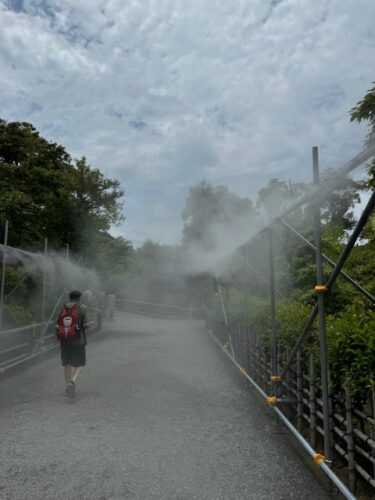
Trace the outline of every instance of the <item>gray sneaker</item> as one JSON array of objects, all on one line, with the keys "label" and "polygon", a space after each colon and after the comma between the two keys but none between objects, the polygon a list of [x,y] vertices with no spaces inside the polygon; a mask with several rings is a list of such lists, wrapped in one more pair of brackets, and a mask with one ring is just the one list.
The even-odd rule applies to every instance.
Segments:
[{"label": "gray sneaker", "polygon": [[75,389],[75,385],[72,381],[68,383],[65,390],[65,395],[71,399],[74,399],[76,395]]}]

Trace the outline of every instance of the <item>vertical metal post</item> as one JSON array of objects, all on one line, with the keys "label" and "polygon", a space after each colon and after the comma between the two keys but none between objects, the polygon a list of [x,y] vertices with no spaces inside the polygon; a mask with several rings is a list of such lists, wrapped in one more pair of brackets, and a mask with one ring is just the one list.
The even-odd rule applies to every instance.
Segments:
[{"label": "vertical metal post", "polygon": [[272,388],[272,382],[270,381],[271,377],[271,364],[272,360],[270,359],[268,363],[268,353],[266,348],[264,346],[263,351],[263,360],[264,366],[263,364],[264,374],[264,388],[265,392],[269,393],[269,392]]},{"label": "vertical metal post", "polygon": [[349,390],[347,386],[345,388],[345,399],[346,421],[346,433],[345,438],[347,446],[347,457],[348,463],[349,483],[350,489],[353,493],[355,491],[356,481],[355,456],[354,429],[353,425],[352,402],[351,395]]},{"label": "vertical metal post", "polygon": [[4,236],[4,243],[2,261],[2,276],[1,281],[0,302],[0,330],[2,327],[3,316],[4,296],[5,284],[6,262],[6,247],[8,243],[8,230],[9,224],[8,220],[5,221]]},{"label": "vertical metal post", "polygon": [[[327,281],[326,288],[331,288],[334,284],[356,242],[375,207],[375,192],[373,192],[352,233],[349,238],[347,243],[335,267]],[[305,341],[311,327],[317,316],[319,311],[317,302],[309,318],[299,336],[287,362],[282,371],[281,377],[284,377],[288,369],[291,365],[297,352],[301,347]]]},{"label": "vertical metal post", "polygon": [[[43,324],[45,317],[45,303],[46,295],[47,273],[47,268],[48,246],[48,240],[49,239],[45,238],[44,245],[44,253],[43,274],[43,284],[42,297],[41,318],[41,323]],[[44,327],[44,325],[42,325],[42,330]]]},{"label": "vertical metal post", "polygon": [[246,370],[248,373],[250,368],[249,355],[249,325],[248,306],[249,308],[248,299],[248,293],[246,289],[245,292],[245,342],[245,347],[246,351],[245,362]]},{"label": "vertical metal post", "polygon": [[[316,202],[314,209],[316,260],[317,282],[315,289],[318,299],[319,326],[320,342],[321,383],[322,387],[323,415],[324,441],[324,453],[326,462],[330,463],[332,459],[330,433],[329,404],[328,371],[327,348],[326,335],[325,314],[324,293],[326,289],[323,279],[322,250],[321,229],[321,216],[320,205]],[[313,160],[313,177],[315,186],[319,184],[319,169],[318,148],[314,146],[312,150]]]},{"label": "vertical metal post", "polygon": [[66,244],[65,255],[65,264],[64,281],[63,279],[64,284],[64,288],[67,289],[69,285],[69,267],[68,267],[70,255],[70,248],[69,244],[70,243]]},{"label": "vertical metal post", "polygon": [[310,419],[310,443],[313,449],[317,448],[316,447],[316,397],[315,374],[315,364],[314,355],[311,353],[309,356],[309,397]]},{"label": "vertical metal post", "polygon": [[270,286],[270,296],[271,318],[271,339],[272,343],[271,362],[271,371],[272,391],[274,395],[276,395],[278,383],[278,364],[277,360],[278,354],[278,348],[276,326],[276,310],[275,287],[274,257],[274,253],[273,232],[272,226],[270,226],[268,231],[269,245]]},{"label": "vertical metal post", "polygon": [[225,335],[226,337],[225,342],[229,342],[229,344],[233,357],[235,357],[233,349],[232,338],[230,329],[228,323],[228,319],[224,302],[220,285],[218,281],[218,277],[215,267],[214,269],[215,277],[218,291],[221,305],[224,318],[225,326]]},{"label": "vertical metal post", "polygon": [[[247,354],[247,370],[249,373],[252,365],[253,369],[253,358],[251,357],[250,350],[253,355],[254,347],[254,338],[250,329],[250,307],[249,294],[250,280],[251,278],[249,269],[246,265],[245,272],[245,281],[247,284],[245,287],[245,296],[246,318],[246,336],[247,340],[246,344]],[[247,257],[249,261],[250,248],[249,244],[245,250],[245,253],[247,250]]]},{"label": "vertical metal post", "polygon": [[[371,393],[370,405],[373,421],[373,423],[371,432],[371,436],[374,441],[375,441],[375,390],[373,389],[372,388]],[[374,459],[373,464],[373,475],[375,480],[375,448],[372,448],[372,452],[371,454]]]},{"label": "vertical metal post", "polygon": [[303,391],[302,368],[302,360],[301,351],[299,350],[297,354],[297,369],[296,376],[297,398],[297,427],[299,432],[302,432],[303,418]]},{"label": "vertical metal post", "polygon": [[256,336],[255,353],[255,365],[256,379],[255,379],[258,384],[261,385],[261,379],[260,360],[260,349],[258,341],[258,336]]},{"label": "vertical metal post", "polygon": [[[286,397],[290,400],[294,398],[294,394],[292,391],[291,374],[291,370],[288,370],[283,381],[284,383],[284,389],[286,392]],[[286,405],[285,412],[289,420],[292,420],[295,416],[292,405]],[[285,354],[286,361],[289,357],[289,351],[287,348]]]}]

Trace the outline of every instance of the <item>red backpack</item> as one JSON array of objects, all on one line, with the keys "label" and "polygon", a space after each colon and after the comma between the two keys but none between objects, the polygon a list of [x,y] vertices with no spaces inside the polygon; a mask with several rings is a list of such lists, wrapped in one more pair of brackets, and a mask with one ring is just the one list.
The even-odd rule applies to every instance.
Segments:
[{"label": "red backpack", "polygon": [[68,308],[65,304],[61,309],[58,321],[57,338],[60,340],[71,340],[76,337],[79,330],[78,315],[78,310],[80,306],[79,302]]}]

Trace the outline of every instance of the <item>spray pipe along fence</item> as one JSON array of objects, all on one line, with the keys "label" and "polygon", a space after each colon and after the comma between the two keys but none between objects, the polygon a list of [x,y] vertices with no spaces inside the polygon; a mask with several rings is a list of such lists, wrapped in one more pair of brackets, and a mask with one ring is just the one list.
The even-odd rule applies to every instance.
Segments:
[{"label": "spray pipe along fence", "polygon": [[[297,201],[293,203],[252,238],[249,243],[249,248],[262,233],[268,247],[268,274],[260,273],[239,250],[237,254],[246,266],[247,280],[261,278],[262,283],[267,283],[269,296],[270,338],[267,345],[264,341],[264,333],[252,324],[248,290],[228,273],[215,271],[218,300],[218,307],[221,311],[221,318],[212,310],[208,311],[208,329],[210,334],[250,383],[261,395],[344,496],[349,499],[354,499],[356,490],[361,489],[371,497],[374,493],[375,481],[375,389],[367,391],[367,396],[358,402],[344,382],[338,393],[334,393],[331,382],[332,371],[327,350],[325,297],[340,276],[353,286],[367,301],[372,309],[375,304],[375,297],[356,281],[343,271],[343,267],[375,207],[375,192],[370,198],[336,263],[322,252],[321,217],[321,205],[340,177],[346,174],[375,154],[375,146],[359,155],[341,169],[323,186],[319,186],[318,149],[313,147],[314,190]],[[315,252],[316,284],[314,288],[316,300],[309,317],[292,348],[283,345],[278,337],[276,312],[277,298],[286,299],[275,286],[275,230],[279,224]],[[315,245],[288,223],[285,216],[306,204],[310,205],[314,214]],[[228,311],[229,285],[241,291],[245,299],[246,319],[231,318]],[[319,354],[303,349],[316,319],[317,323]],[[334,268],[325,283],[323,274],[323,260]],[[223,285],[227,292],[226,301],[222,290]]]},{"label": "spray pipe along fence", "polygon": [[[0,288],[0,374],[42,355],[57,347],[56,337],[54,326],[59,309],[66,299],[68,292],[65,288],[66,282],[63,288],[50,290],[48,284],[48,276],[49,272],[48,263],[53,259],[48,254],[48,242],[45,238],[43,255],[8,246],[8,234],[9,228],[8,221],[5,222],[4,244],[0,245],[0,249],[2,257],[2,272]],[[17,292],[29,277],[40,274],[42,285],[39,295],[39,299],[35,296],[33,305],[40,317],[40,321],[12,328],[7,326],[4,330],[4,310],[6,305],[12,308],[12,304],[7,304],[10,298],[17,299]],[[89,319],[92,324],[91,330],[100,330],[102,321],[102,309],[93,305],[88,305],[87,310]],[[6,284],[7,268],[25,268],[25,271],[7,294],[5,294]],[[69,262],[69,245],[66,249],[65,259],[55,259],[58,265],[62,270]],[[51,310],[47,318],[47,309]],[[76,265],[80,264],[79,260]]]}]

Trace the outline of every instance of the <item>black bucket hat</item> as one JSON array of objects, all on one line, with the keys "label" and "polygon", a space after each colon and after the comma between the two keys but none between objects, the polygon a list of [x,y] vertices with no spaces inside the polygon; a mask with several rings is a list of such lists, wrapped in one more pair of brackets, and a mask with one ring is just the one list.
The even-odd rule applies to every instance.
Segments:
[{"label": "black bucket hat", "polygon": [[82,294],[80,291],[76,290],[72,290],[69,294],[69,298],[72,300],[76,300],[80,298]]}]

